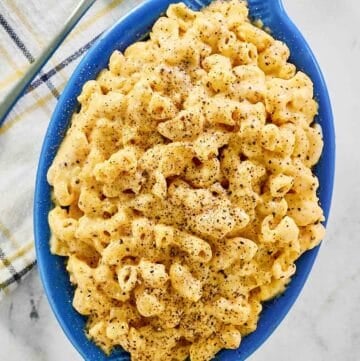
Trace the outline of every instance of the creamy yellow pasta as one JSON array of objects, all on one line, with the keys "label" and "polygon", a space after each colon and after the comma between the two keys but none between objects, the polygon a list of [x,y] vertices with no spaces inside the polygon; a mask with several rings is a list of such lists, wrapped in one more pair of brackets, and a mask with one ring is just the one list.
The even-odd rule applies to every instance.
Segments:
[{"label": "creamy yellow pasta", "polygon": [[311,170],[320,157],[323,143],[320,126],[313,123],[317,110],[311,79],[288,62],[289,50],[286,45],[249,22],[247,6],[244,2],[235,0],[227,2],[216,2],[199,12],[194,12],[181,3],[169,7],[166,14],[155,23],[149,40],[132,44],[123,54],[116,50],[111,56],[108,69],[104,69],[95,80],[86,83],[79,98],[81,110],[73,116],[71,125],[48,173],[48,181],[53,187],[54,207],[48,215],[52,232],[51,251],[55,254],[68,257],[67,269],[75,289],[73,304],[78,313],[88,316],[87,333],[106,353],[118,345],[130,352],[133,361],[181,361],[190,356],[192,361],[210,360],[222,348],[237,349],[243,336],[255,330],[263,302],[283,292],[296,268],[294,263],[302,253],[316,246],[324,236],[323,213],[316,194],[318,180]]}]

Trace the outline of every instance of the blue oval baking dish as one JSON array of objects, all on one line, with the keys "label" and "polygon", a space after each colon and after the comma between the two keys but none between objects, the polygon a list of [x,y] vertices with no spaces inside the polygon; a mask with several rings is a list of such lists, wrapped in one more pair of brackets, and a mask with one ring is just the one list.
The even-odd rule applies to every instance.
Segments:
[{"label": "blue oval baking dish", "polygon": [[[51,307],[68,338],[86,361],[129,360],[129,355],[118,347],[110,356],[105,355],[98,347],[86,338],[84,331],[86,319],[77,313],[72,306],[73,290],[62,258],[51,254],[49,248],[50,233],[47,214],[52,207],[51,196],[51,189],[46,180],[46,173],[53,160],[71,119],[71,115],[78,107],[77,97],[80,93],[83,85],[87,80],[95,79],[101,69],[107,67],[110,55],[116,49],[122,50],[145,35],[159,16],[163,13],[170,3],[179,2],[168,0],[149,0],[144,2],[120,20],[99,38],[80,63],[71,77],[58,102],[47,131],[43,145],[37,173],[34,207],[34,225],[38,266],[42,281]],[[285,42],[291,50],[291,62],[310,76],[314,83],[315,97],[319,104],[319,113],[316,120],[322,126],[324,138],[324,147],[322,157],[315,170],[320,182],[319,197],[327,220],[329,213],[333,188],[335,153],[335,138],[331,106],[326,85],[314,55],[299,31],[287,15],[280,0],[248,0],[251,18],[260,19],[271,31],[274,37]],[[251,354],[269,337],[285,316],[296,300],[310,272],[318,252],[318,247],[303,255],[297,262],[297,271],[286,291],[282,296],[266,303],[256,331],[243,339],[239,349],[222,351],[216,356],[217,360],[227,361],[244,360]],[[187,5],[196,10],[208,4],[210,0],[183,0]]]}]

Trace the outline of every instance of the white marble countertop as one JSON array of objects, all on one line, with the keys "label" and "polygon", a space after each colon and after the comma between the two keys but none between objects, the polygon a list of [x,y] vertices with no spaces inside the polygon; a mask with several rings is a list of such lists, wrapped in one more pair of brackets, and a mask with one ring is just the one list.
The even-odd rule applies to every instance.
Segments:
[{"label": "white marble countertop", "polygon": [[[360,359],[360,238],[360,151],[354,146],[359,145],[360,125],[360,32],[358,23],[360,18],[360,3],[356,0],[284,0],[286,8],[308,40],[317,56],[329,85],[335,116],[337,136],[337,175],[332,210],[326,240],[323,244],[312,273],[300,297],[284,321],[270,338],[249,360],[254,361],[272,360],[313,361],[355,361]],[[36,270],[34,270],[18,289],[0,304],[0,360],[9,361],[81,361],[80,357],[63,334],[49,307]]]}]

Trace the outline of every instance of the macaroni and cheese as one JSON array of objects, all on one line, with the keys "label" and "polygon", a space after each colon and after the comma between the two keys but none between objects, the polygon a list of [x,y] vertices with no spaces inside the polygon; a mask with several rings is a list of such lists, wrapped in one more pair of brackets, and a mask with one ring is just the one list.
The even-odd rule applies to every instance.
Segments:
[{"label": "macaroni and cheese", "polygon": [[246,2],[233,0],[226,2],[215,2],[200,12],[192,11],[181,3],[169,6],[165,17],[158,18],[147,40],[130,45],[123,53],[116,51],[111,56],[108,68],[101,71],[97,78],[86,83],[78,99],[81,107],[73,116],[71,125],[48,173],[48,181],[53,187],[54,208],[49,213],[52,253],[68,257],[67,268],[75,288],[73,305],[79,313],[88,317],[86,333],[108,354],[116,345],[130,352],[133,361],[184,361],[189,355],[192,361],[209,361],[221,348],[234,349],[239,347],[242,337],[254,331],[264,302],[282,293],[296,270],[295,262],[301,254],[317,245],[324,235],[323,214],[317,195],[318,181],[311,169],[319,160],[323,145],[321,127],[313,122],[318,107],[314,97],[311,79],[288,62],[290,53],[286,45],[250,22]]}]

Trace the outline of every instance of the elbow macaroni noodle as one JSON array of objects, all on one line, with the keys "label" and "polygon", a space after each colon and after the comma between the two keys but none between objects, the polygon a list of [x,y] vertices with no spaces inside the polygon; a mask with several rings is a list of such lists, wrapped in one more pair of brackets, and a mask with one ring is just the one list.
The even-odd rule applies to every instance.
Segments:
[{"label": "elbow macaroni noodle", "polygon": [[52,231],[51,252],[68,258],[67,269],[75,289],[73,304],[78,313],[88,316],[87,333],[106,353],[118,344],[130,353],[133,361],[181,361],[190,356],[192,361],[208,361],[222,348],[237,349],[243,336],[255,330],[263,302],[282,293],[296,269],[294,263],[302,253],[316,246],[324,236],[323,215],[316,193],[318,181],[310,168],[319,161],[323,144],[320,126],[313,123],[317,110],[311,79],[288,62],[289,47],[249,22],[246,3],[236,0],[215,3],[199,12],[192,11],[183,4],[170,5],[165,16],[156,21],[148,40],[130,45],[123,54],[116,50],[111,56],[108,69],[102,70],[97,79],[86,83],[79,98],[81,110],[73,116],[69,130],[48,173],[48,181],[53,187],[54,207],[49,214],[49,223]]}]

